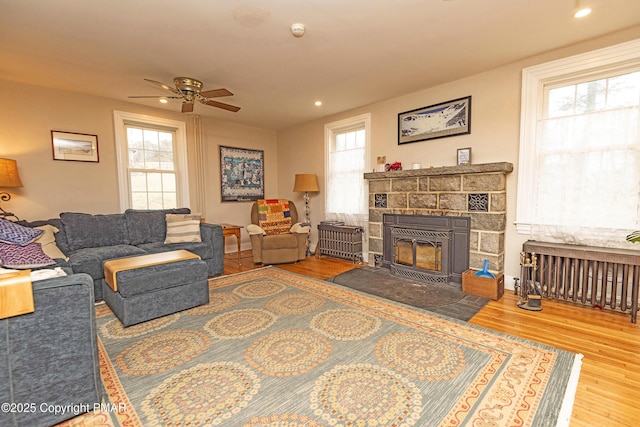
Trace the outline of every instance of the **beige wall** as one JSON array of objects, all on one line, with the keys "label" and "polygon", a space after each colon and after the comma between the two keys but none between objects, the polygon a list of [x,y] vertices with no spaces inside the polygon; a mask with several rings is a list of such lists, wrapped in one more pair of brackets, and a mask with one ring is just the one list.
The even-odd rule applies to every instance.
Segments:
[{"label": "beige wall", "polygon": [[[278,198],[279,174],[276,132],[264,129],[235,125],[228,122],[213,120],[207,120],[203,118],[202,128],[205,151],[205,196],[206,201],[204,214],[208,222],[221,223],[229,223],[244,226],[250,223],[250,214],[251,202],[221,202],[219,145],[248,149],[264,150],[265,174],[265,198]],[[251,249],[248,235],[243,227],[242,233],[243,249]],[[237,250],[235,238],[231,238],[227,240],[227,251],[233,251]]]},{"label": "beige wall", "polygon": [[[120,212],[114,138],[113,111],[118,110],[184,121],[187,125],[190,172],[190,188],[192,207],[196,207],[194,203],[196,184],[194,161],[200,154],[195,150],[193,121],[192,116],[108,99],[48,89],[0,80],[2,99],[0,103],[0,156],[17,160],[23,188],[8,189],[12,196],[11,201],[1,204],[5,209],[13,212],[22,219],[31,220],[57,217],[60,212],[69,211],[96,213],[109,213]],[[245,226],[249,221],[250,203],[220,203],[219,145],[265,150],[265,190],[268,197],[276,196],[278,186],[276,136],[274,131],[238,125],[201,117],[204,160],[204,214],[209,222],[229,222]],[[51,130],[58,130],[98,135],[99,163],[56,161],[52,160]],[[235,241],[230,240],[228,248],[235,248]]]},{"label": "beige wall", "polygon": [[[401,161],[405,168],[410,168],[412,163],[421,163],[423,167],[456,165],[457,148],[472,147],[472,163],[509,162],[514,163],[514,172],[508,176],[507,189],[508,194],[505,269],[505,275],[516,278],[519,274],[519,253],[526,236],[517,233],[514,225],[516,204],[518,155],[519,151],[521,75],[522,69],[533,65],[619,43],[640,37],[640,26],[622,32],[504,66],[487,72],[404,96],[374,104],[305,124],[280,132],[278,136],[279,161],[281,165],[296,164],[296,170],[319,174],[321,192],[312,199],[311,216],[312,223],[316,224],[323,219],[324,209],[324,124],[365,113],[370,113],[372,118],[371,153],[370,163],[375,166],[376,156],[386,156],[388,162]],[[471,134],[401,145],[397,145],[397,114],[406,111],[469,95],[472,95],[471,122]],[[283,168],[280,173],[280,193],[283,197],[292,190],[293,170]],[[315,234],[311,239],[314,244],[317,240]],[[302,200],[299,195],[293,200]],[[511,281],[506,286],[513,286]]]}]

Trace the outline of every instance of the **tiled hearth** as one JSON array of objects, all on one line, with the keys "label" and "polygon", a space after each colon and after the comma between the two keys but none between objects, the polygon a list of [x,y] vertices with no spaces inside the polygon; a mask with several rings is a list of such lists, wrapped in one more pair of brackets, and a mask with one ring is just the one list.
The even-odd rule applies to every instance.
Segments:
[{"label": "tiled hearth", "polygon": [[382,217],[384,213],[397,214],[468,216],[471,220],[470,247],[469,266],[474,269],[481,269],[485,258],[489,260],[489,270],[498,273],[504,273],[504,243],[506,224],[506,177],[514,168],[510,162],[495,163],[384,172],[365,173],[364,177],[369,181],[369,255],[370,263],[380,264],[383,252],[383,228]]}]

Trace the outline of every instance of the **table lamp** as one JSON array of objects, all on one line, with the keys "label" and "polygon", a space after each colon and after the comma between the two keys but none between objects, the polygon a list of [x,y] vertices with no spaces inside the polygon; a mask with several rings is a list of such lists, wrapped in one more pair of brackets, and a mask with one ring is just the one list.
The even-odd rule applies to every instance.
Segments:
[{"label": "table lamp", "polygon": [[[18,173],[17,164],[15,160],[3,158],[0,158],[0,188],[14,188],[23,186]],[[12,217],[19,221],[19,219],[15,214],[6,211],[0,206],[0,218],[6,219],[4,218]],[[0,192],[0,200],[5,202],[11,200],[11,195],[7,192]]]}]

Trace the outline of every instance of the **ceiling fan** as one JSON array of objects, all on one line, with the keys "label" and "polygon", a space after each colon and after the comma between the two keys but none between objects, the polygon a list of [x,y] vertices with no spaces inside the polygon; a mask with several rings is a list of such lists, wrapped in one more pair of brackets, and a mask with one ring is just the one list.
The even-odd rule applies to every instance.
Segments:
[{"label": "ceiling fan", "polygon": [[205,91],[201,91],[203,83],[195,79],[187,77],[176,77],[173,79],[175,88],[169,86],[165,84],[149,79],[143,79],[173,93],[173,96],[129,96],[129,98],[158,98],[179,99],[183,100],[181,112],[188,113],[193,111],[194,101],[198,101],[203,104],[227,110],[233,112],[238,112],[241,108],[235,106],[209,99],[220,97],[231,96],[234,94],[224,88]]}]

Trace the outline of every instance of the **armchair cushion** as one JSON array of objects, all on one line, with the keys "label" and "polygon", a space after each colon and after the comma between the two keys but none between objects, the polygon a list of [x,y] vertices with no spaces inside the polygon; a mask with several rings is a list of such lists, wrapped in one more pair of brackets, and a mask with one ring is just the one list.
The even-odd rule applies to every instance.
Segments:
[{"label": "armchair cushion", "polygon": [[262,199],[257,201],[258,213],[258,225],[264,230],[267,235],[272,235],[277,234],[288,233],[293,223],[292,222],[289,201],[285,199]]}]

